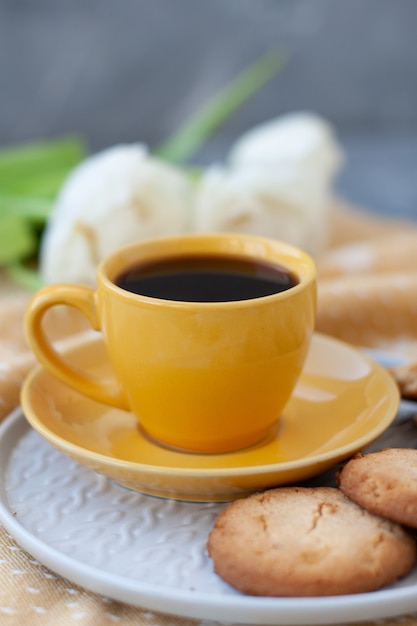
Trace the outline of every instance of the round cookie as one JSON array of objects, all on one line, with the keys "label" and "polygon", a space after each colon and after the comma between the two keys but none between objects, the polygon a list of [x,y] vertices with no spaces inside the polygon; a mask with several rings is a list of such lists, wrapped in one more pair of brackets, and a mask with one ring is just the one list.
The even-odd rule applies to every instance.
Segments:
[{"label": "round cookie", "polygon": [[380,451],[363,455],[359,454],[349,460],[339,472],[337,477],[340,488],[348,497],[369,511],[410,527],[417,528],[417,449],[386,448]]},{"label": "round cookie", "polygon": [[407,574],[416,562],[416,544],[411,535],[399,525],[369,513],[350,500],[338,489],[329,487],[307,488],[290,487],[269,490],[232,503],[220,513],[209,536],[207,546],[216,573],[233,587],[246,594],[268,596],[325,596],[373,591]]}]

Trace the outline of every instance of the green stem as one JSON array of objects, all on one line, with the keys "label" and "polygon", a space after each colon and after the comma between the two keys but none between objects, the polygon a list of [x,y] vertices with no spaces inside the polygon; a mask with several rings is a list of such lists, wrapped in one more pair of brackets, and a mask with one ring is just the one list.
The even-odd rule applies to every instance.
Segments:
[{"label": "green stem", "polygon": [[285,65],[287,58],[283,53],[270,52],[240,74],[235,80],[219,93],[190,120],[176,131],[164,144],[154,151],[155,155],[165,160],[180,164],[190,159],[228,118],[264,85],[274,77]]}]

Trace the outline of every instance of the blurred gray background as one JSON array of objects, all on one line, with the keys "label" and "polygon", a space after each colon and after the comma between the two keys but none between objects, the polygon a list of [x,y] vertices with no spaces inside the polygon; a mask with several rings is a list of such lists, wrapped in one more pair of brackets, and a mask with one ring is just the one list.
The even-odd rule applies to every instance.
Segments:
[{"label": "blurred gray background", "polygon": [[143,141],[154,148],[242,69],[272,48],[286,50],[290,59],[284,70],[223,127],[195,159],[200,162],[221,160],[233,140],[250,127],[291,110],[312,110],[333,122],[348,158],[337,185],[340,193],[350,201],[374,211],[417,218],[417,0],[202,0],[0,0],[0,147],[30,140],[76,132],[84,135],[92,152],[119,142]]}]

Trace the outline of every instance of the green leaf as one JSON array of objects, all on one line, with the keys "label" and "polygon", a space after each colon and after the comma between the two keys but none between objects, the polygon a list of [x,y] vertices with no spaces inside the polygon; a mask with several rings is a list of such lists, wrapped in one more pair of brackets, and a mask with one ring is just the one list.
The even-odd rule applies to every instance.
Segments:
[{"label": "green leaf", "polygon": [[17,261],[22,258],[32,255],[37,251],[37,238],[33,230],[27,220],[21,216],[10,213],[0,215],[0,265],[7,265]]},{"label": "green leaf", "polygon": [[286,57],[283,53],[270,52],[247,69],[205,106],[189,121],[179,128],[167,142],[154,151],[155,155],[163,159],[176,163],[183,163],[192,157],[228,118],[264,85],[274,77],[285,65]]},{"label": "green leaf", "polygon": [[67,138],[35,142],[0,150],[0,266],[10,266],[37,254],[39,240],[39,228],[45,225],[50,215],[55,197],[68,174],[86,155],[86,149],[83,141],[77,137],[65,137]]},{"label": "green leaf", "polygon": [[86,155],[86,148],[84,143],[79,137],[70,137],[66,138],[42,141],[24,144],[20,146],[8,148],[4,148],[0,150],[0,185],[7,182],[10,176],[15,179],[27,175],[34,177],[38,174],[42,175],[49,171],[59,168],[65,168],[67,171],[83,159]]},{"label": "green leaf", "polygon": [[15,174],[10,175],[7,179],[0,179],[0,193],[4,194],[20,196],[28,195],[48,197],[51,198],[56,196],[69,173],[72,167],[62,166],[53,168],[46,166],[44,172],[26,172],[20,175]]},{"label": "green leaf", "polygon": [[44,282],[40,274],[37,270],[30,268],[18,263],[16,263],[4,268],[11,280],[24,289],[35,292],[44,286]]},{"label": "green leaf", "polygon": [[24,218],[30,221],[41,225],[45,223],[49,217],[54,202],[48,198],[25,196],[12,196],[6,195],[0,192],[0,219],[7,214]]}]

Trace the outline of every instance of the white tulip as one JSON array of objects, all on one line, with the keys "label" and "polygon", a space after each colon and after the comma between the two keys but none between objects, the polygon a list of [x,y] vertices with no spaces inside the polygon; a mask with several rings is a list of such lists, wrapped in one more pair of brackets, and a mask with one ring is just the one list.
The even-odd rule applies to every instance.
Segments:
[{"label": "white tulip", "polygon": [[288,115],[255,128],[242,136],[231,150],[229,165],[209,168],[203,174],[197,193],[194,216],[194,229],[200,232],[240,232],[276,238],[300,247],[314,255],[318,254],[325,245],[328,231],[328,220],[333,198],[333,179],[341,164],[341,151],[331,128],[324,120],[312,114],[301,113]]},{"label": "white tulip", "polygon": [[288,168],[253,167],[229,169],[217,167],[208,169],[204,175],[197,193],[195,211],[195,231],[200,232],[237,232],[275,238],[287,242],[304,249],[312,254],[316,254],[323,246],[327,231],[326,226],[326,211],[328,201],[321,188],[317,186],[313,177],[309,177],[294,169]]},{"label": "white tulip", "polygon": [[76,167],[64,184],[41,242],[40,269],[45,282],[76,282],[88,284],[95,284],[97,264],[108,254],[122,245],[141,239],[180,233],[187,230],[192,192],[192,185],[188,177],[180,170],[150,156],[145,146],[138,144],[115,146],[90,157]]},{"label": "white tulip", "polygon": [[284,115],[255,127],[242,135],[232,147],[230,154],[230,162],[235,166],[266,165],[280,167],[292,167],[305,172],[313,176],[324,185],[330,184],[342,165],[343,157],[342,152],[332,127],[328,122],[316,114],[308,112],[295,112]]}]

